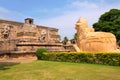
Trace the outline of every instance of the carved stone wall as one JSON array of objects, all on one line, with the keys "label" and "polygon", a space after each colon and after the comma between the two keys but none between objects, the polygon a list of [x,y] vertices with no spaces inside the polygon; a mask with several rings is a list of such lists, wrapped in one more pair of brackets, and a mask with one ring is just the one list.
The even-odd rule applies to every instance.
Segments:
[{"label": "carved stone wall", "polygon": [[[33,19],[29,18],[27,18],[26,20],[25,18],[25,23],[18,22],[5,20],[0,20],[0,53],[2,52],[11,53],[11,51],[15,51],[16,55],[18,54],[16,53],[20,53],[22,54],[24,52],[34,51],[35,54],[35,51],[39,48],[44,48],[48,49],[52,51],[57,50],[55,51],[60,50],[62,50],[60,51],[64,50],[61,43],[60,42],[60,40],[58,36],[58,29],[54,28],[47,27],[38,25],[36,25],[33,23]],[[58,44],[60,43],[60,45]]]}]

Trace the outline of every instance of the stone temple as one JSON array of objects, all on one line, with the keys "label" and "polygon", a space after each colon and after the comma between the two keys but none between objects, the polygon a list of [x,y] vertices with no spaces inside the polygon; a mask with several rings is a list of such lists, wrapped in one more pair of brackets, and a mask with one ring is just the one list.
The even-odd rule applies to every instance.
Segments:
[{"label": "stone temple", "polygon": [[47,27],[39,25],[35,25],[34,22],[34,20],[30,18],[26,18],[24,23],[20,22],[4,20],[0,20],[0,59],[3,60],[8,58],[9,59],[23,59],[25,58],[36,59],[35,53],[38,48],[46,48],[48,52],[49,51],[53,52],[60,51],[65,51],[65,49],[63,47],[62,43],[60,43],[60,37],[59,39],[58,29],[54,28]]}]

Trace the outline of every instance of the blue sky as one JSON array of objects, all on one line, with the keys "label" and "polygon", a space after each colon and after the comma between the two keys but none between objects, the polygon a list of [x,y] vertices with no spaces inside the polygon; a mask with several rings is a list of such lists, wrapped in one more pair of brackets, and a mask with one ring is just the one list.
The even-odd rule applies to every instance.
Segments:
[{"label": "blue sky", "polygon": [[86,18],[88,21],[90,27],[92,27],[92,24],[98,21],[98,19],[100,16],[102,14],[107,11],[108,11],[113,8],[115,8],[120,9],[120,0],[0,0],[0,19],[6,19],[16,21],[24,22],[24,19],[28,17],[33,18],[35,20],[35,24],[37,24],[52,27],[57,28],[59,29],[59,33],[63,39],[64,36],[68,36],[70,40],[71,39],[76,31],[75,32],[74,26],[76,22],[79,18],[80,17]]}]

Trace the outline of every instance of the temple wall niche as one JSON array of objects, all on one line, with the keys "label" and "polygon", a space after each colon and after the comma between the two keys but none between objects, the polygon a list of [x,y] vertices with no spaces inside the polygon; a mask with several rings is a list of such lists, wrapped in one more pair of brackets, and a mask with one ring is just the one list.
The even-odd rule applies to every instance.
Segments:
[{"label": "temple wall niche", "polygon": [[58,30],[50,30],[50,37],[51,41],[58,42],[60,42],[60,39],[58,34]]},{"label": "temple wall niche", "polygon": [[[1,60],[5,59],[7,60],[9,59],[14,61],[15,59],[15,61],[21,59],[25,59],[27,60],[28,58],[32,60],[36,60],[37,59],[36,54],[36,50],[39,48],[46,48],[47,51],[55,52],[62,51],[66,51],[63,47],[62,43],[57,43],[59,42],[58,29],[39,25],[35,25],[33,19],[29,18],[27,18],[24,23],[20,22],[13,21],[3,20],[0,19],[0,55],[2,52],[2,59],[0,56],[0,60],[3,59]],[[5,54],[6,57],[7,55],[7,58],[3,58]]]},{"label": "temple wall niche", "polygon": [[49,38],[49,33],[47,29],[41,29],[39,39],[40,42],[48,42]]},{"label": "temple wall niche", "polygon": [[[48,43],[53,45],[52,43],[58,44],[56,43],[60,42],[60,41],[58,33],[58,29],[54,28],[46,27],[47,26],[36,25],[34,24],[33,19],[29,18],[27,18],[24,23],[12,21],[2,20],[0,20],[0,43],[1,41],[0,45],[2,48],[0,50],[6,50],[10,49],[8,50],[21,51],[29,51],[34,50],[34,51],[41,47],[43,48],[47,48],[45,47],[50,45],[47,45]],[[58,46],[53,47],[55,48]]]}]

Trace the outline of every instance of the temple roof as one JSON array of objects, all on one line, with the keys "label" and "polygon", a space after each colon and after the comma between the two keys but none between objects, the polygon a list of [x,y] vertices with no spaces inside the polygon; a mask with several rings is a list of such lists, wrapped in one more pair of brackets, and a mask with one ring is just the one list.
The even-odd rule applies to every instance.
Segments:
[{"label": "temple roof", "polygon": [[[9,20],[0,19],[0,23],[6,23],[16,25],[22,26],[24,23],[25,22],[20,22]],[[47,27],[48,26],[36,25],[35,23],[36,27],[39,27],[51,29],[58,30],[57,28]]]}]

